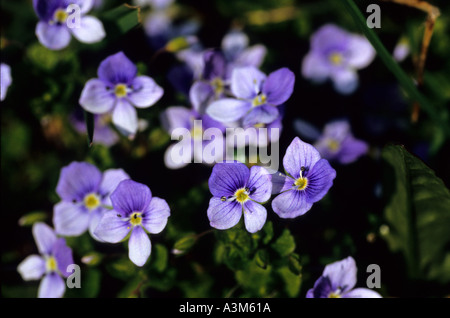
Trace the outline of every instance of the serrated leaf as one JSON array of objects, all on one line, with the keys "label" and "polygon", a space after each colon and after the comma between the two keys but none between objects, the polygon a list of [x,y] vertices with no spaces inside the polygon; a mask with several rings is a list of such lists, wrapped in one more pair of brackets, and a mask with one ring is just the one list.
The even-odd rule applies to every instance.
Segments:
[{"label": "serrated leaf", "polygon": [[414,278],[437,279],[442,282],[450,282],[450,270],[444,266],[446,260],[449,256],[448,245],[450,241],[450,192],[445,186],[442,180],[435,175],[434,171],[419,159],[410,153],[402,146],[389,145],[383,149],[382,157],[384,161],[384,193],[388,200],[384,211],[384,215],[389,227],[389,231],[385,231],[384,237],[392,250],[402,252],[406,260],[410,277]]}]

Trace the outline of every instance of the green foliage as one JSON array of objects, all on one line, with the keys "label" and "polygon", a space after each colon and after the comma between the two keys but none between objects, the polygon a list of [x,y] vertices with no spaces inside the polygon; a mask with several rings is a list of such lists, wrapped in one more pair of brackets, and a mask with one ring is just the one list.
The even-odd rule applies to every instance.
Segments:
[{"label": "green foliage", "polygon": [[299,255],[295,253],[296,245],[294,237],[288,229],[283,229],[281,233],[274,233],[273,223],[268,221],[260,231],[253,234],[247,232],[242,221],[236,226],[225,231],[217,231],[216,261],[220,263],[224,263],[234,274],[238,286],[243,290],[242,297],[294,297],[298,295],[300,291],[301,281],[301,268]]},{"label": "green foliage", "polygon": [[384,236],[392,250],[401,252],[404,256],[408,266],[409,274],[412,278],[421,279],[437,280],[443,283],[450,281],[450,269],[449,265],[450,255],[448,248],[450,241],[450,193],[440,178],[436,176],[433,170],[401,146],[389,145],[383,151],[382,156],[385,162],[384,179],[384,193],[387,199],[387,204],[384,210],[384,214],[390,230]]}]

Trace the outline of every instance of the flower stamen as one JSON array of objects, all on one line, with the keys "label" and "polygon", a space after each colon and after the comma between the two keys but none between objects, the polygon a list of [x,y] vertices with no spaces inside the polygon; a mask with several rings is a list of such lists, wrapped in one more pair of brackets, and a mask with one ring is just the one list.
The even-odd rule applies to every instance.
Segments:
[{"label": "flower stamen", "polygon": [[53,272],[57,270],[57,268],[58,268],[56,259],[52,256],[51,256],[46,259],[46,268],[47,272]]},{"label": "flower stamen", "polygon": [[240,203],[245,203],[248,199],[249,201],[249,195],[248,188],[243,188],[239,189],[235,192],[233,197]]},{"label": "flower stamen", "polygon": [[85,196],[83,201],[85,206],[88,210],[92,210],[100,206],[101,202],[100,198],[94,193],[90,193]]},{"label": "flower stamen", "polygon": [[341,53],[334,52],[330,54],[328,58],[333,65],[338,66],[342,64],[343,62],[343,57]]},{"label": "flower stamen", "polygon": [[115,87],[114,92],[117,98],[121,98],[127,96],[128,92],[127,85],[123,84],[117,84]]},{"label": "flower stamen", "polygon": [[142,213],[138,212],[134,212],[131,216],[130,219],[130,223],[134,226],[141,225],[142,223]]},{"label": "flower stamen", "polygon": [[267,97],[263,94],[258,94],[252,101],[252,106],[254,107],[262,105],[267,103]]},{"label": "flower stamen", "polygon": [[54,14],[53,19],[55,23],[61,24],[65,23],[68,17],[68,13],[63,9],[57,9]]}]

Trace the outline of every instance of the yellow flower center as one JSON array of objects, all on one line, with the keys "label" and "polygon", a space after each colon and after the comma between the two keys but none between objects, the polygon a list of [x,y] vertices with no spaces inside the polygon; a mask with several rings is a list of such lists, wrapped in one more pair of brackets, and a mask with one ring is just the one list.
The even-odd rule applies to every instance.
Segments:
[{"label": "yellow flower center", "polygon": [[51,256],[47,258],[46,263],[46,267],[47,271],[51,272],[56,271],[58,267],[57,268],[57,263],[56,259],[52,256]]},{"label": "yellow flower center", "polygon": [[142,213],[138,212],[135,212],[131,215],[130,222],[133,226],[141,225],[142,223]]},{"label": "yellow flower center", "polygon": [[253,107],[259,106],[265,104],[267,100],[267,97],[263,94],[259,94],[261,95],[258,95],[253,99],[252,104]]},{"label": "yellow flower center", "polygon": [[249,198],[248,192],[247,189],[243,188],[237,190],[234,195],[236,199],[239,203],[243,203],[247,201]]},{"label": "yellow flower center", "polygon": [[224,90],[225,85],[221,78],[217,78],[219,77],[215,78],[211,81],[211,85],[213,86],[215,94],[218,95],[222,94]]},{"label": "yellow flower center", "polygon": [[341,295],[337,293],[331,292],[328,296],[328,298],[341,298]]},{"label": "yellow flower center", "polygon": [[299,177],[294,183],[294,184],[297,188],[297,190],[304,190],[307,186],[308,182],[307,178],[301,177]]},{"label": "yellow flower center", "polygon": [[57,9],[54,14],[54,21],[56,21],[58,23],[65,23],[68,17],[68,13],[63,9]]},{"label": "yellow flower center", "polygon": [[121,98],[126,96],[127,94],[127,86],[124,84],[117,84],[115,87],[114,92],[117,98]]},{"label": "yellow flower center", "polygon": [[99,198],[96,194],[92,193],[89,194],[84,197],[84,205],[90,210],[97,208],[100,204],[101,202]]},{"label": "yellow flower center", "polygon": [[337,141],[333,139],[329,139],[327,143],[328,147],[331,151],[337,151],[339,149],[340,143]]},{"label": "yellow flower center", "polygon": [[332,64],[337,66],[342,64],[343,60],[343,58],[342,54],[338,53],[332,53],[329,55],[329,59]]},{"label": "yellow flower center", "polygon": [[195,139],[202,139],[203,137],[203,129],[201,127],[195,126],[191,129],[191,136]]}]

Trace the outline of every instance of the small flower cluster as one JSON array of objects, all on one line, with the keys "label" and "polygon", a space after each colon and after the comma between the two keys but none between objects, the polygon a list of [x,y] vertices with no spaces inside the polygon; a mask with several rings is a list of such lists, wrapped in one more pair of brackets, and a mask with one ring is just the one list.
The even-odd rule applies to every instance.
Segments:
[{"label": "small flower cluster", "polygon": [[216,164],[209,179],[209,186],[212,196],[207,213],[212,227],[219,229],[227,229],[237,225],[243,212],[244,215],[245,227],[251,233],[258,231],[264,226],[267,216],[267,210],[261,205],[269,200],[272,194],[278,194],[272,201],[272,209],[280,218],[295,218],[309,211],[314,203],[322,199],[331,187],[336,174],[335,170],[331,167],[326,159],[321,159],[319,152],[312,146],[302,141],[297,136],[289,146],[283,159],[283,164],[286,174],[278,173],[276,180],[272,180],[272,176],[264,167],[253,166],[249,169],[245,164],[238,162],[226,162]]},{"label": "small flower cluster", "polygon": [[356,71],[366,67],[373,61],[376,52],[367,39],[360,35],[353,34],[333,24],[326,24],[320,28],[311,36],[309,53],[304,58],[302,64],[302,75],[306,78],[317,83],[321,83],[330,78],[333,83],[335,90],[344,95],[353,93],[357,88],[359,84],[359,78]]},{"label": "small flower cluster", "polygon": [[138,71],[136,66],[127,58],[123,52],[118,52],[102,61],[98,69],[98,77],[88,81],[83,89],[79,102],[83,109],[94,114],[112,114],[112,122],[123,134],[132,137],[135,135],[138,129],[138,116],[136,108],[147,108],[155,104],[162,96],[164,91],[151,77],[143,75],[138,76]]},{"label": "small flower cluster", "polygon": [[[206,49],[199,52],[192,49],[184,53],[186,64],[191,66],[194,80],[188,91],[188,95],[191,108],[176,106],[169,107],[162,115],[162,121],[168,133],[172,134],[175,129],[184,128],[191,132],[192,139],[201,139],[199,153],[210,141],[204,141],[203,130],[212,127],[219,129],[223,133],[228,128],[241,128],[245,129],[250,127],[267,128],[267,135],[259,135],[254,139],[246,140],[246,144],[254,144],[258,146],[267,146],[271,136],[270,129],[282,129],[282,106],[294,92],[295,74],[287,68],[281,68],[267,75],[259,69],[267,50],[261,45],[248,46],[249,39],[244,32],[232,30],[223,38],[221,49]],[[234,141],[235,135],[227,136],[214,137],[224,139],[220,142],[224,147],[216,152],[216,159],[224,158],[223,154],[230,141]],[[183,159],[183,164],[177,164],[169,159],[174,147],[172,144],[166,151],[165,162],[167,167],[174,169],[184,166],[187,161]],[[193,130],[195,120],[201,120],[203,124],[199,129]],[[196,149],[191,147],[193,151],[185,156],[195,157]]]},{"label": "small flower cluster", "polygon": [[307,298],[381,298],[380,294],[368,288],[354,288],[357,281],[357,269],[355,260],[350,256],[342,260],[337,261],[326,266],[322,274],[315,283],[313,288],[309,289],[306,295]]},{"label": "small flower cluster", "polygon": [[30,255],[19,265],[18,270],[24,280],[35,280],[45,275],[38,292],[38,296],[45,298],[61,297],[65,290],[65,283],[60,276],[67,277],[66,269],[68,265],[73,264],[72,252],[70,248],[66,246],[64,238],[57,238],[57,235],[68,237],[78,236],[88,231],[95,240],[104,243],[119,243],[128,237],[129,259],[138,266],[144,266],[151,253],[151,244],[148,234],[158,234],[165,228],[170,214],[170,208],[165,200],[153,196],[148,186],[134,181],[121,169],[110,169],[103,172],[99,171],[97,167],[87,162],[73,162],[67,166],[62,168],[56,189],[61,201],[54,206],[53,217],[54,230],[44,223],[36,223],[33,227],[33,234],[41,256]]},{"label": "small flower cluster", "polygon": [[[266,74],[260,69],[267,49],[262,45],[249,46],[248,36],[239,30],[232,30],[223,38],[221,49],[204,49],[198,44],[178,51],[170,49],[170,41],[180,36],[185,37],[196,33],[195,23],[176,28],[169,17],[173,0],[135,0],[137,6],[149,5],[154,9],[146,17],[144,28],[154,47],[172,51],[192,75],[187,92],[190,108],[182,106],[169,106],[160,117],[164,127],[172,135],[179,127],[191,132],[190,151],[179,155],[187,158],[181,164],[170,159],[176,145],[169,146],[165,155],[165,165],[171,169],[180,168],[210,144],[211,140],[205,140],[203,132],[209,128],[216,128],[223,135],[227,128],[262,127],[281,130],[284,105],[294,92],[295,74],[285,66]],[[109,169],[102,172],[92,163],[75,161],[62,168],[56,188],[60,201],[53,207],[53,228],[43,223],[35,223],[32,232],[40,255],[30,255],[19,264],[18,270],[24,280],[41,280],[38,297],[62,297],[65,291],[64,277],[68,277],[67,266],[73,263],[72,251],[63,237],[79,236],[87,232],[99,243],[119,243],[128,239],[128,257],[136,266],[143,267],[150,257],[152,247],[149,234],[160,234],[167,225],[171,210],[168,203],[162,198],[154,197],[148,186],[132,180],[123,169]],[[327,195],[336,177],[336,171],[328,162],[351,163],[368,151],[368,144],[352,136],[349,122],[341,120],[328,123],[322,133],[301,122],[299,135],[306,131],[313,135],[314,144],[306,143],[296,136],[287,148],[283,160],[284,172],[274,173],[259,165],[248,166],[238,160],[224,161],[214,165],[207,185],[212,195],[206,214],[211,227],[220,230],[230,229],[240,222],[242,214],[246,230],[250,233],[260,231],[266,223],[268,212],[265,206],[271,199],[271,208],[282,219],[292,219],[303,215]],[[138,68],[122,51],[106,57],[98,66],[97,77],[86,81],[78,102],[84,110],[95,115],[96,127],[105,128],[105,144],[112,145],[118,138],[106,123],[110,119],[120,133],[133,139],[139,128],[138,109],[153,107],[162,97],[165,91],[151,77],[138,74]],[[359,82],[356,70],[366,67],[374,58],[375,52],[364,37],[351,34],[330,23],[322,27],[311,37],[311,50],[303,59],[302,73],[305,78],[321,83],[330,77],[338,93],[349,94],[355,91]],[[94,1],[82,0],[34,0],[33,5],[39,20],[36,29],[37,38],[47,49],[58,50],[68,47],[72,36],[85,43],[99,42],[106,36],[102,24],[96,17],[85,15],[92,9]],[[356,265],[352,257],[326,266],[322,275],[308,292],[306,297],[380,297],[376,292],[360,288],[353,289],[356,284]],[[1,63],[1,101],[5,98],[11,79],[9,66]],[[80,28],[68,28],[69,11],[73,3],[81,8]],[[268,144],[269,135],[249,142],[262,147]],[[224,156],[220,149],[215,154],[218,160]]]},{"label": "small flower cluster", "polygon": [[[46,0],[33,0],[34,9],[39,19],[36,29],[36,35],[41,44],[52,50],[60,50],[67,47],[70,43],[72,35],[81,42],[89,44],[98,42],[105,38],[106,34],[102,22],[97,18],[86,14],[91,10],[94,4],[94,0],[54,0],[50,1]],[[70,14],[78,9],[80,15],[74,18],[81,21],[70,21]],[[73,26],[70,25],[72,22]]]}]

